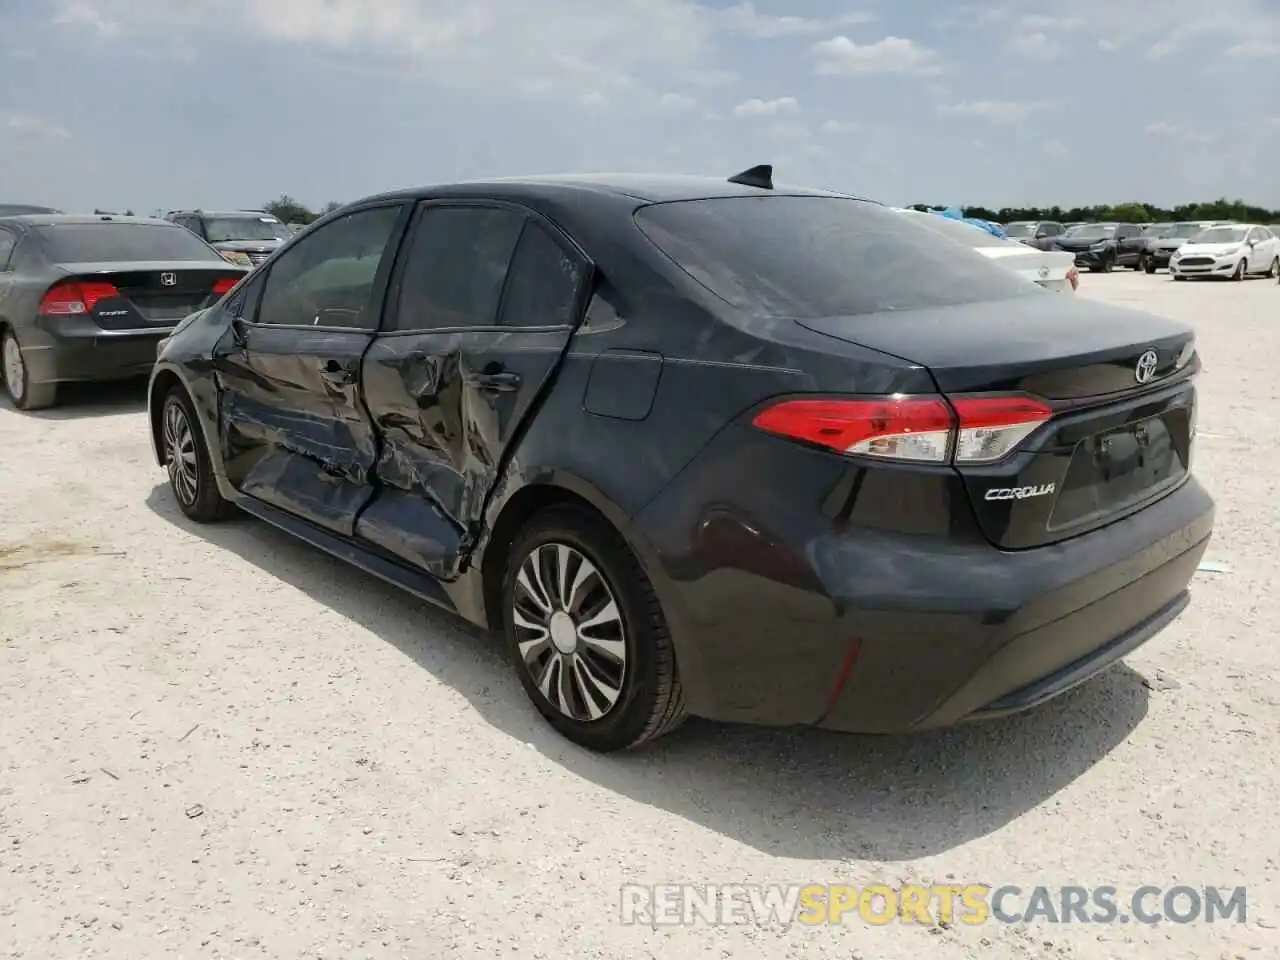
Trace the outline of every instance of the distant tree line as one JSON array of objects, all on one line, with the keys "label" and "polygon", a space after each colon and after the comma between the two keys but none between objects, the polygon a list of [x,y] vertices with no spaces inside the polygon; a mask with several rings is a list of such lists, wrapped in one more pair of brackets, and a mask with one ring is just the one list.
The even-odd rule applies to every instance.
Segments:
[{"label": "distant tree line", "polygon": [[339,208],[342,204],[336,201],[331,201],[326,204],[318,211],[313,211],[289,195],[285,194],[274,200],[263,205],[263,209],[285,223],[292,223],[309,224],[320,217]]},{"label": "distant tree line", "polygon": [[[1138,202],[1108,205],[1066,208],[1055,206],[1047,208],[1007,208],[994,209],[977,206],[967,206],[962,208],[966,216],[1001,223],[1044,220],[1060,222],[1087,222],[1110,221],[1145,223],[1196,220],[1232,220],[1267,224],[1280,223],[1280,210],[1272,210],[1247,204],[1240,200],[1222,198],[1215,201],[1186,204],[1169,209]],[[948,206],[938,205],[914,204],[912,209],[925,210]]]}]

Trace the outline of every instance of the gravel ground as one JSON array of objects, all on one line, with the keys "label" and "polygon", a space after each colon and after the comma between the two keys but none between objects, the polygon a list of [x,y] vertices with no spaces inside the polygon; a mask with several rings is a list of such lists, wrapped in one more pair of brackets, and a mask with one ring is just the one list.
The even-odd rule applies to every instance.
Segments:
[{"label": "gravel ground", "polygon": [[[1163,275],[1086,276],[1081,294],[1192,320],[1205,361],[1197,470],[1219,501],[1219,528],[1207,556],[1230,564],[1230,572],[1198,575],[1189,613],[1122,665],[1031,715],[922,737],[877,739],[719,727],[693,721],[671,740],[636,756],[597,758],[560,741],[536,717],[492,642],[451,618],[250,519],[199,530],[181,519],[150,457],[138,389],[76,391],[68,405],[35,417],[0,408],[0,957],[328,957],[871,958],[1280,957],[1279,793],[1275,574],[1280,547],[1278,380],[1280,289],[1273,282],[1173,284]],[[1140,885],[1248,885],[1248,923],[1130,925],[836,926],[786,930],[745,926],[655,928],[619,922],[619,885],[671,882],[1113,884],[1125,895]]]}]

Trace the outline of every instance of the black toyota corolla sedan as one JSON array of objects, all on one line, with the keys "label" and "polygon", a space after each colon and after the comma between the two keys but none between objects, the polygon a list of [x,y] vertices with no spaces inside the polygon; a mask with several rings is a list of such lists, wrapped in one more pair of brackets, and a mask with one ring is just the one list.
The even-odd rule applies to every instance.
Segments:
[{"label": "black toyota corolla sedan", "polygon": [[1192,329],[1165,318],[1047,292],[886,206],[847,196],[774,185],[768,166],[725,180],[684,177],[549,177],[455,184],[376,196],[327,215],[207,310],[192,315],[162,344],[149,388],[152,442],[182,511],[196,522],[216,521],[234,505],[374,574],[504,635],[526,693],[563,735],[596,751],[634,747],[672,729],[685,717],[866,732],[909,731],[1036,706],[1105,668],[1159,632],[1187,606],[1189,582],[1211,534],[1214,504],[1190,472],[1199,363]]}]

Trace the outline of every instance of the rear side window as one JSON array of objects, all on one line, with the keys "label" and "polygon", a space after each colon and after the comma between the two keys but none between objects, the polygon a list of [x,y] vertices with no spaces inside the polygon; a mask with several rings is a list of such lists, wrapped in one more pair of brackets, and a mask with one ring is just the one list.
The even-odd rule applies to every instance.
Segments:
[{"label": "rear side window", "polygon": [[13,250],[16,244],[16,235],[8,229],[0,228],[0,270],[6,269]]},{"label": "rear side window", "polygon": [[526,218],[520,213],[506,209],[446,205],[424,208],[410,241],[400,279],[395,317],[390,329],[408,331],[494,325],[510,262]]},{"label": "rear side window", "polygon": [[526,327],[570,325],[576,322],[575,311],[586,275],[586,265],[557,242],[537,223],[530,220],[521,235],[511,266],[502,307],[501,325]]},{"label": "rear side window", "polygon": [[720,198],[649,205],[634,216],[642,232],[666,255],[716,295],[747,314],[761,317],[806,319],[922,309],[1045,294],[1041,289],[975,252],[891,209],[874,203],[842,198],[780,196],[752,198]]},{"label": "rear side window", "polygon": [[189,231],[175,224],[124,223],[105,221],[96,223],[69,223],[39,226],[35,228],[52,260],[61,263],[108,262],[112,261],[221,260],[220,256]]}]

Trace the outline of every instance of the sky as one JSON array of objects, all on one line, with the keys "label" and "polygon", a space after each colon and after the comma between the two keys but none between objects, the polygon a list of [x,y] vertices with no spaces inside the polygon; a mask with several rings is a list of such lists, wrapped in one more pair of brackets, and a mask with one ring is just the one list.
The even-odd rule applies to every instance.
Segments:
[{"label": "sky", "polygon": [[827,188],[889,202],[998,206],[1151,202],[1165,206],[1226,196],[1280,209],[1280,0],[1117,0],[946,2],[942,0],[755,0],[465,0],[0,0],[0,202],[44,203],[70,210],[253,207],[286,193],[313,207],[397,188],[463,179],[557,172],[656,171],[727,176],[758,163],[772,163],[779,182]]}]

